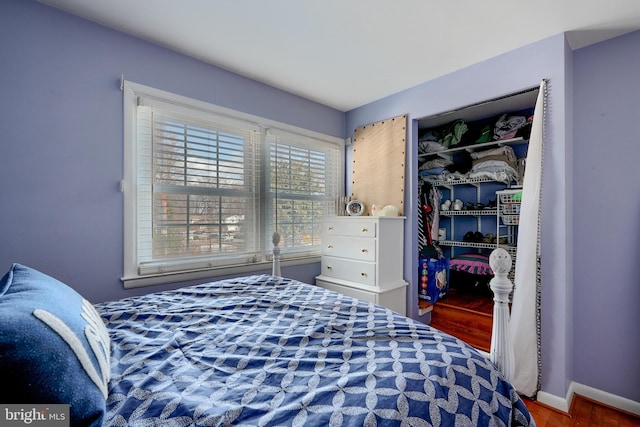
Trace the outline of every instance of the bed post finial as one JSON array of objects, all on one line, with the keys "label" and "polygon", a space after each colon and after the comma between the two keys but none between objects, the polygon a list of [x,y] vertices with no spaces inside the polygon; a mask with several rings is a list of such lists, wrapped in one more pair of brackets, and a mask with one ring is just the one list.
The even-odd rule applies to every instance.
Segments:
[{"label": "bed post finial", "polygon": [[508,381],[513,380],[515,369],[515,358],[511,340],[509,324],[510,313],[509,312],[509,296],[513,288],[513,282],[507,277],[512,267],[512,259],[508,252],[502,248],[497,248],[491,253],[489,261],[491,267],[494,273],[494,277],[490,282],[490,287],[494,295],[493,325],[492,332],[490,354],[490,358],[493,363],[505,376]]},{"label": "bed post finial", "polygon": [[281,276],[280,259],[280,250],[279,246],[280,240],[280,234],[275,230],[272,236],[273,250],[272,276]]}]

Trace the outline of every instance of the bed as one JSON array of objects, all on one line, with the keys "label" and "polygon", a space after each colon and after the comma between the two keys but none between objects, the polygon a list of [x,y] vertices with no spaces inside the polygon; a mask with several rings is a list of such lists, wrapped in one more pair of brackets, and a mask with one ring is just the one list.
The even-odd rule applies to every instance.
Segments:
[{"label": "bed", "polygon": [[65,284],[28,267],[15,263],[0,283],[0,319],[3,330],[0,341],[0,374],[12,387],[1,387],[0,403],[69,403],[72,425],[137,426],[325,426],[439,426],[526,426],[535,424],[521,398],[486,356],[451,336],[385,308],[294,280],[266,274],[219,281],[92,305]]}]

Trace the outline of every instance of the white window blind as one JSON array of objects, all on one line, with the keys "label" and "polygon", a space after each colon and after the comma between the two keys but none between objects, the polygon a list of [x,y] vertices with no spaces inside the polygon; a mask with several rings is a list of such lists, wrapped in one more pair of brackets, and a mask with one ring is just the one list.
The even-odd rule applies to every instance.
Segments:
[{"label": "white window blind", "polygon": [[138,201],[139,217],[139,252],[140,274],[145,274],[249,262],[258,258],[259,240],[257,233],[260,164],[257,128],[228,124],[214,118],[204,120],[150,106],[140,105],[138,109],[139,171],[139,196]]},{"label": "white window blind", "polygon": [[309,253],[320,253],[320,235],[322,218],[335,213],[335,198],[341,188],[341,148],[333,144],[329,144],[293,133],[275,130],[270,130],[267,137],[270,163],[268,191],[269,199],[269,225],[276,228],[281,236],[282,258]]},{"label": "white window blind", "polygon": [[282,237],[281,246],[283,260],[320,255],[320,223],[323,216],[333,214],[336,199],[343,189],[343,141],[330,137],[129,82],[124,83],[125,174],[122,186],[125,193],[125,266],[123,280],[126,288],[214,276],[211,269],[225,269],[217,274],[237,273],[269,268],[272,232],[277,228]]}]

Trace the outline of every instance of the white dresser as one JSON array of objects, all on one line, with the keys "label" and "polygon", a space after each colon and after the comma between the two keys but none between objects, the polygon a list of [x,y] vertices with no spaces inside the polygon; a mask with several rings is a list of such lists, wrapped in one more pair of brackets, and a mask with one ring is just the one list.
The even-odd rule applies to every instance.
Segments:
[{"label": "white dresser", "polygon": [[403,278],[404,222],[404,217],[345,217],[329,217],[323,223],[321,274],[316,277],[316,285],[386,307],[405,315],[406,311],[406,293],[407,283]]}]

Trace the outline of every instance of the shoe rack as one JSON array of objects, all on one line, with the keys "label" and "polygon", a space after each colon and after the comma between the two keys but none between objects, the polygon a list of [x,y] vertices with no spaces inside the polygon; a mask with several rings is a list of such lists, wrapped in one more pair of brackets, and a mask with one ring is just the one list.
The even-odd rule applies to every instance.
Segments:
[{"label": "shoe rack", "polygon": [[440,212],[440,226],[441,234],[439,242],[440,246],[447,248],[449,252],[447,255],[452,258],[461,253],[468,252],[468,248],[493,250],[497,247],[498,239],[498,229],[497,225],[498,207],[496,192],[504,189],[504,185],[489,179],[474,178],[476,179],[457,180],[453,182],[437,181],[432,184],[442,193]]}]

